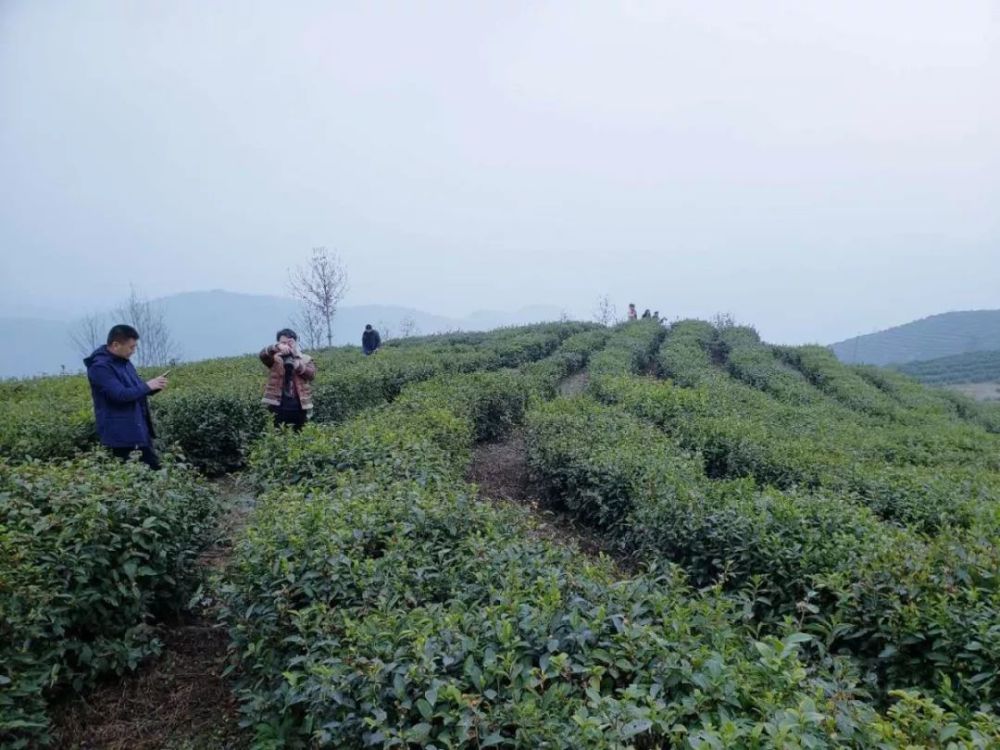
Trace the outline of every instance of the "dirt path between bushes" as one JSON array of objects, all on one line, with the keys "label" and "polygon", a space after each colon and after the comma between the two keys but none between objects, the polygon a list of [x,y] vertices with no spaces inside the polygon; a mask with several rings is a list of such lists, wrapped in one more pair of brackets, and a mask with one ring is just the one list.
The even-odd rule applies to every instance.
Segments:
[{"label": "dirt path between bushes", "polygon": [[566,397],[580,394],[585,391],[590,379],[588,371],[584,370],[566,378],[559,384],[557,391],[560,397]]},{"label": "dirt path between bushes", "polygon": [[[610,547],[605,537],[591,527],[579,523],[571,514],[554,508],[543,500],[543,495],[532,482],[528,465],[524,429],[515,429],[505,440],[477,445],[465,478],[479,487],[480,496],[493,502],[514,504],[528,508],[537,524],[535,530],[539,536],[553,542],[575,548],[587,555],[594,557],[604,554],[613,559],[624,576],[634,565]],[[584,370],[563,380],[557,390],[559,397],[569,397],[582,393],[589,383],[589,374]]]},{"label": "dirt path between bushes", "polygon": [[502,504],[514,504],[528,508],[537,524],[535,530],[539,537],[561,544],[575,547],[585,554],[596,557],[602,553],[610,554],[603,541],[593,530],[579,524],[568,514],[548,508],[538,497],[530,482],[523,430],[515,430],[505,441],[481,444],[476,447],[466,476],[466,480],[479,486],[480,497]]},{"label": "dirt path between bushes", "polygon": [[[229,635],[216,622],[214,601],[207,597],[179,622],[157,624],[156,635],[163,644],[161,655],[125,677],[109,679],[83,696],[75,696],[53,710],[55,747],[77,750],[241,750],[250,746],[250,738],[239,726],[238,705],[229,683],[222,675],[226,662]],[[225,507],[214,542],[198,559],[208,578],[222,571],[231,556],[233,540],[244,525],[255,500],[237,477],[226,477],[215,482]]]}]

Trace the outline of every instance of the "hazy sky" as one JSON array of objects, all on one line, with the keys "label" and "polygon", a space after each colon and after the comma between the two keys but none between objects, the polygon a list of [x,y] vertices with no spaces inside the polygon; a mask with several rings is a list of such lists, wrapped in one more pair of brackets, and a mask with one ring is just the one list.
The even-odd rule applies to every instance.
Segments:
[{"label": "hazy sky", "polygon": [[315,245],[339,249],[352,276],[347,304],[396,303],[447,314],[548,302],[588,318],[602,293],[677,317],[729,311],[776,342],[830,341],[936,312],[1000,306],[1000,1],[866,2],[427,2],[415,3],[0,0],[0,311],[2,315],[82,312],[116,303],[132,281],[149,296],[203,289],[283,293],[287,267],[301,262]]}]

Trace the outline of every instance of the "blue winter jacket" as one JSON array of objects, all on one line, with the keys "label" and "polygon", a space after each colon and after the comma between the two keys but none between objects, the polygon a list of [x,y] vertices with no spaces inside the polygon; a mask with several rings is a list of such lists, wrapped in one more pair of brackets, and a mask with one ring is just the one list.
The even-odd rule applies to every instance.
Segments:
[{"label": "blue winter jacket", "polygon": [[112,354],[105,346],[101,346],[84,360],[91,389],[99,439],[103,445],[114,448],[131,448],[151,445],[154,434],[148,405],[147,396],[153,392],[140,377],[130,361]]},{"label": "blue winter jacket", "polygon": [[381,341],[380,336],[377,330],[373,329],[371,330],[365,330],[362,335],[362,343],[363,353],[366,355],[370,355],[381,346]]}]

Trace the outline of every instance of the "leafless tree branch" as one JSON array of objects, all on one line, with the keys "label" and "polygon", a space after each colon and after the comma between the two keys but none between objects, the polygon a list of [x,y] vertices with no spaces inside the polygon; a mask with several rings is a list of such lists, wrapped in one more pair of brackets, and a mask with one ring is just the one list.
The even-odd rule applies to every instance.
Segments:
[{"label": "leafless tree branch", "polygon": [[289,272],[289,289],[292,295],[320,321],[327,346],[333,346],[332,324],[338,307],[348,288],[348,281],[346,269],[337,253],[324,247],[313,248],[311,257],[305,266],[301,266]]},{"label": "leafless tree branch", "polygon": [[82,358],[88,356],[99,346],[105,342],[109,327],[107,323],[106,315],[97,312],[87,315],[80,319],[74,324],[69,333],[69,341],[75,348]]},{"label": "leafless tree branch", "polygon": [[129,324],[140,333],[140,342],[136,352],[136,363],[140,366],[165,365],[178,357],[178,347],[170,335],[166,323],[163,309],[138,293],[133,285],[127,299],[112,312],[115,324]]}]

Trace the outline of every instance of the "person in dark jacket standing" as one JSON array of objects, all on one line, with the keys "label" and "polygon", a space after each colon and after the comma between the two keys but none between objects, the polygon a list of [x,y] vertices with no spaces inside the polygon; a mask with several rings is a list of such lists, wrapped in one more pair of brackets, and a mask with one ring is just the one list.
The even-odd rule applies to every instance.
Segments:
[{"label": "person in dark jacket standing", "polygon": [[132,326],[120,324],[111,328],[107,338],[107,344],[98,348],[84,360],[92,396],[99,440],[119,458],[125,460],[134,451],[141,451],[141,460],[154,470],[161,467],[153,446],[154,431],[147,397],[165,389],[167,385],[165,374],[143,383],[130,360],[136,349],[140,334]]},{"label": "person in dark jacket standing", "polygon": [[365,356],[371,355],[381,347],[381,339],[377,330],[373,328],[371,324],[366,324],[362,337],[362,348]]},{"label": "person in dark jacket standing", "polygon": [[287,423],[297,431],[304,426],[313,407],[311,385],[316,373],[316,364],[310,356],[301,352],[295,331],[286,328],[278,331],[275,344],[264,348],[258,356],[270,372],[262,401],[273,412],[275,428]]}]

